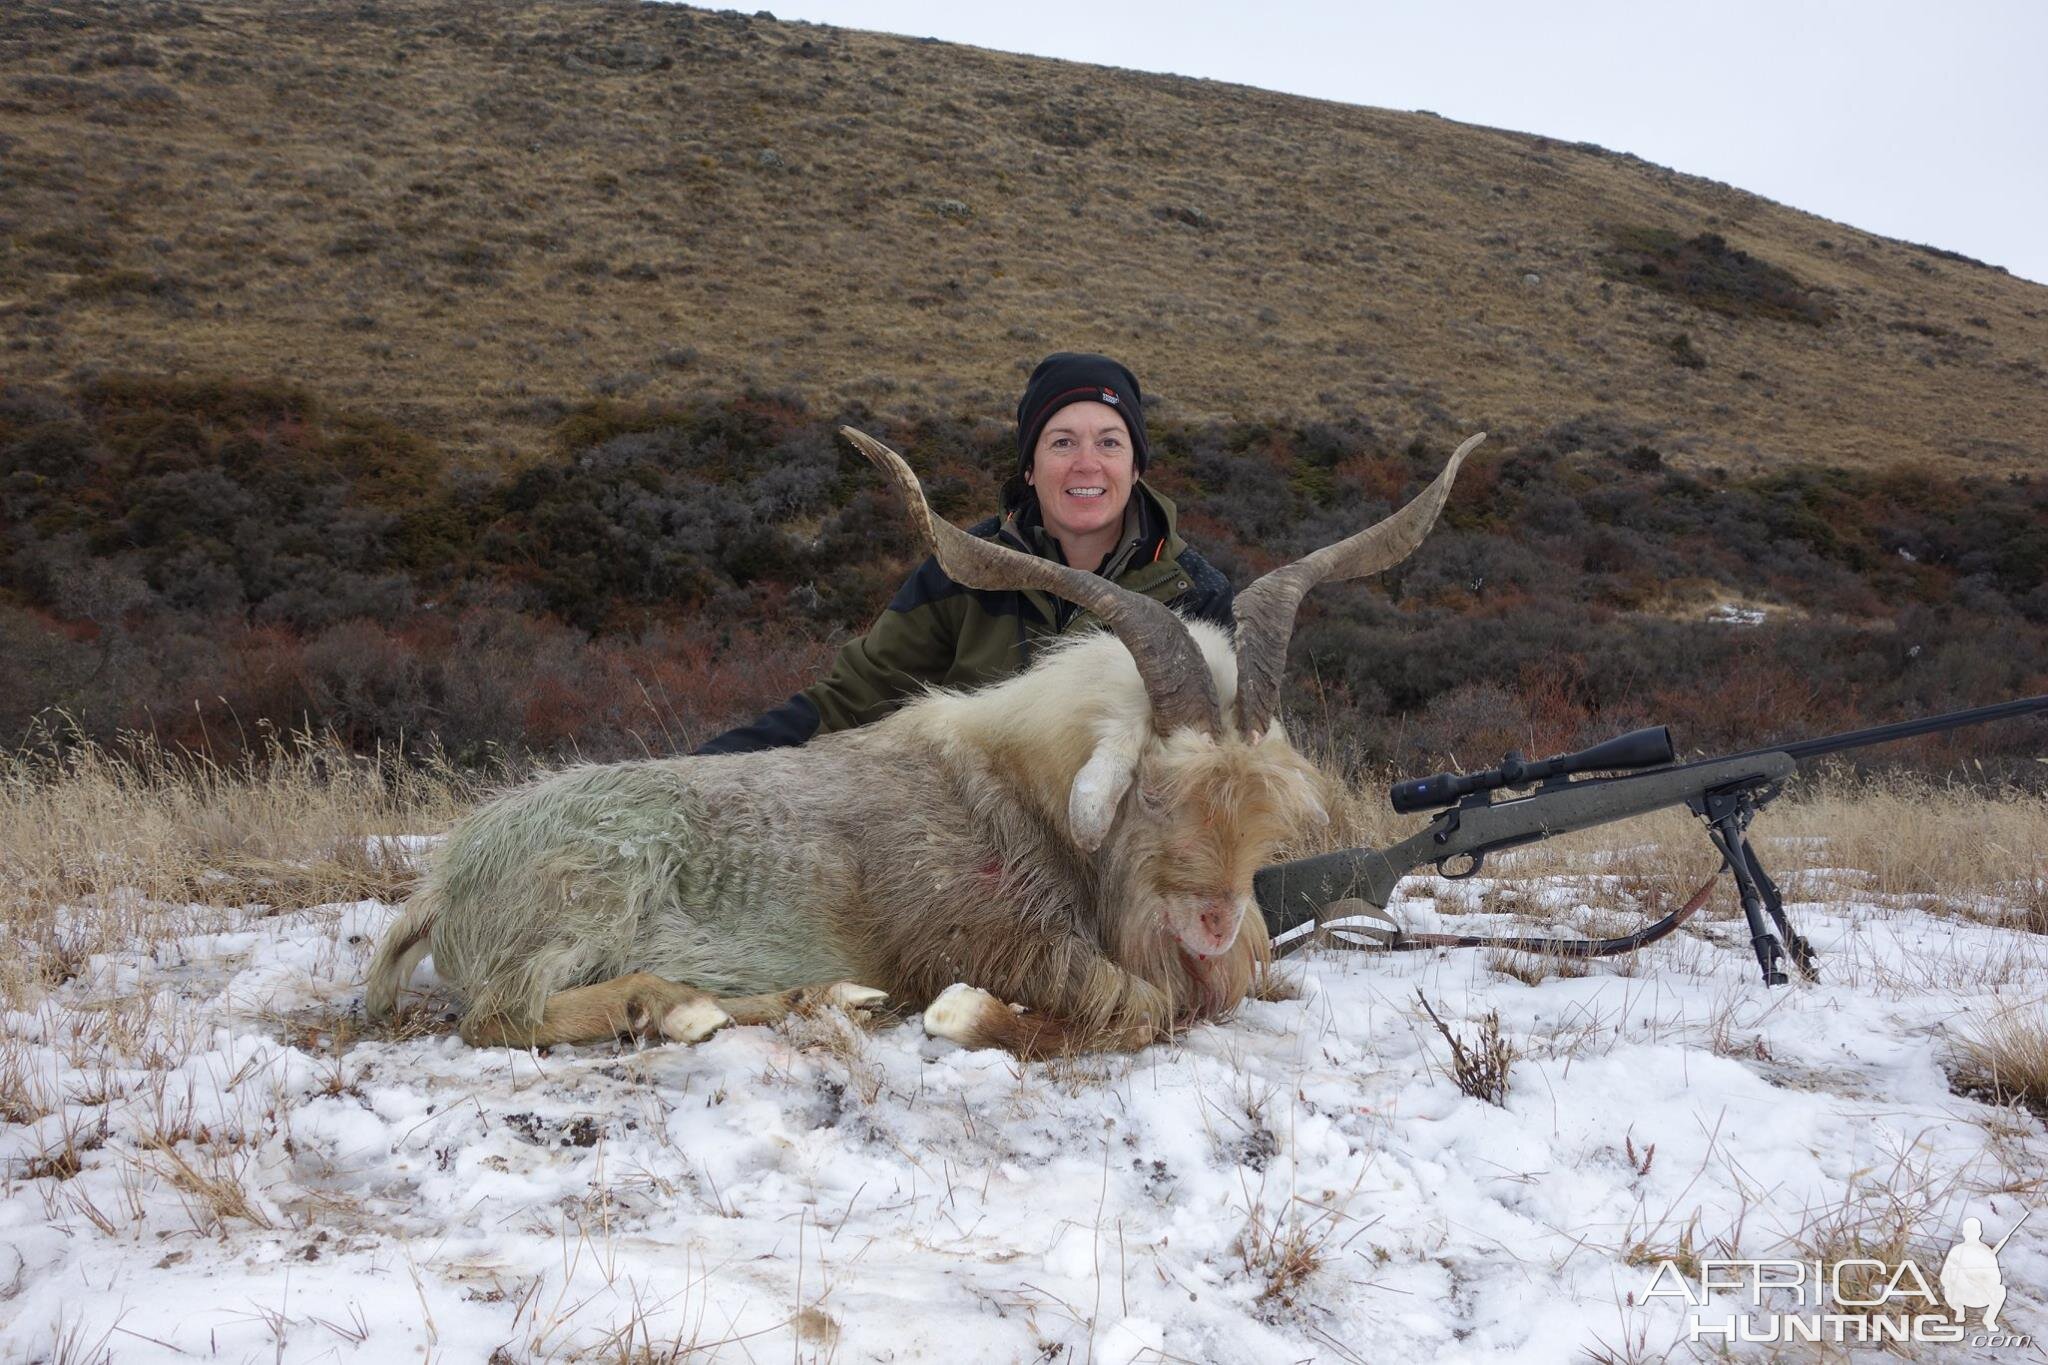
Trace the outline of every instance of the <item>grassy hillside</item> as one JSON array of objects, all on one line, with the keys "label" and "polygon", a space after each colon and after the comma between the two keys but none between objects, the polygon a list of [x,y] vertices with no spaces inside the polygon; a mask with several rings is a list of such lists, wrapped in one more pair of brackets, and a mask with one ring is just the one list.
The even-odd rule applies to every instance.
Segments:
[{"label": "grassy hillside", "polygon": [[9,373],[41,381],[101,368],[279,378],[388,417],[471,455],[518,459],[570,404],[605,395],[673,399],[757,383],[822,405],[1002,417],[1028,364],[1053,347],[1099,347],[1128,358],[1172,417],[1364,420],[1390,436],[1484,427],[1511,441],[1583,417],[1628,429],[1683,464],[1935,462],[1956,469],[2028,469],[2048,421],[2048,290],[1940,252],[1887,240],[1594,147],[1221,85],[663,5],[535,3],[129,3],[8,6],[0,16],[0,277]]},{"label": "grassy hillside", "polygon": [[[2048,689],[2048,481],[2037,478],[2048,415],[2048,290],[1932,249],[1882,240],[1600,149],[1243,89],[660,5],[220,3],[8,7],[0,22],[0,735],[51,724],[209,749],[260,749],[266,728],[327,727],[358,748],[435,735],[467,762],[500,745],[602,755],[686,746],[803,684],[877,611],[917,551],[877,478],[831,434],[853,419],[902,445],[945,514],[967,521],[993,504],[1023,372],[1053,347],[1100,347],[1130,359],[1155,399],[1156,482],[1180,503],[1187,533],[1238,582],[1376,517],[1421,485],[1459,435],[1492,430],[1425,554],[1377,588],[1331,589],[1304,612],[1291,687],[1298,714],[1348,760],[1414,766],[1556,747],[1658,720],[1713,748]],[[2042,752],[2038,723],[1919,749],[1929,764]]]}]

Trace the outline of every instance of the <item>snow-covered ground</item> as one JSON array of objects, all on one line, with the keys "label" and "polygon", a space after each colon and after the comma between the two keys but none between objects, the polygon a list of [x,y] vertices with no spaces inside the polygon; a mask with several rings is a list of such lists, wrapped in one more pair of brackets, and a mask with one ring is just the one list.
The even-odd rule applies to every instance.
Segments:
[{"label": "snow-covered ground", "polygon": [[[1965,1215],[2002,1237],[2048,1178],[2048,1137],[2035,1117],[1953,1094],[1944,1067],[1957,1037],[2001,1010],[2038,1010],[2048,986],[2043,938],[1839,892],[1793,910],[1823,958],[1823,983],[1765,991],[1737,920],[1715,919],[1630,959],[1525,985],[1482,952],[1301,955],[1282,966],[1296,992],[1137,1055],[1031,1065],[926,1039],[914,1018],[865,1031],[837,1016],[722,1032],[699,1046],[480,1053],[447,1036],[349,1041],[370,945],[395,911],[375,902],[283,914],[162,907],[176,931],[135,954],[96,957],[36,1011],[0,1017],[0,1159],[0,1359],[155,1360],[421,1361],[634,1360],[1040,1361],[1571,1360],[1656,1358],[1684,1336],[1685,1305],[1644,1293],[1662,1256],[1833,1256],[1906,1225],[1931,1277]],[[1459,1093],[1417,989],[1468,1039],[1489,1010],[1519,1050],[1503,1109]],[[2048,1216],[2024,1227],[2001,1254],[2009,1329],[2048,1338]],[[1416,927],[1485,926],[1478,879],[1454,886],[1415,880],[1395,910]],[[1922,1359],[2033,1359],[2038,1350],[1932,1345]],[[1567,925],[1582,888],[1556,881],[1538,889]]]}]

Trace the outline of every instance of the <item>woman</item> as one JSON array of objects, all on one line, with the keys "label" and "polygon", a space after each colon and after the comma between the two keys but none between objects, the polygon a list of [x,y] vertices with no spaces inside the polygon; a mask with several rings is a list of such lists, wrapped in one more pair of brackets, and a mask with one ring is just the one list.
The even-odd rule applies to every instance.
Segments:
[{"label": "woman", "polygon": [[[1161,600],[1191,616],[1231,626],[1232,588],[1226,578],[1177,536],[1173,504],[1141,481],[1149,459],[1139,386],[1127,368],[1104,355],[1062,352],[1037,365],[1017,409],[1018,468],[1004,490],[1005,512],[967,529],[973,534],[1068,565],[1084,566],[1130,590]],[[819,732],[857,727],[880,718],[927,685],[980,686],[1026,668],[1037,642],[1094,624],[1072,604],[1037,591],[981,591],[961,587],[928,557],[902,586],[873,627],[843,647],[826,677],[753,722],[711,740],[695,752],[720,755],[803,743]]]}]

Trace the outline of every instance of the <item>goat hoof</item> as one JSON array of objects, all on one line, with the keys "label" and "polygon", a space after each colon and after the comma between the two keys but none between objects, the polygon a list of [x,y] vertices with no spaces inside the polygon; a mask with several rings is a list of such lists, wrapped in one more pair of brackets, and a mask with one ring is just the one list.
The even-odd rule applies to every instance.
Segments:
[{"label": "goat hoof", "polygon": [[849,981],[832,983],[827,990],[827,999],[830,1004],[850,1012],[863,1014],[888,997],[886,991]]},{"label": "goat hoof", "polygon": [[661,1017],[660,1032],[668,1040],[695,1044],[719,1029],[733,1022],[731,1016],[709,999],[685,1002],[672,1008]]},{"label": "goat hoof", "polygon": [[987,1019],[1004,1011],[1003,1003],[988,992],[964,983],[955,983],[947,988],[928,1006],[923,1015],[923,1028],[928,1035],[946,1039],[968,1046],[975,1046]]}]

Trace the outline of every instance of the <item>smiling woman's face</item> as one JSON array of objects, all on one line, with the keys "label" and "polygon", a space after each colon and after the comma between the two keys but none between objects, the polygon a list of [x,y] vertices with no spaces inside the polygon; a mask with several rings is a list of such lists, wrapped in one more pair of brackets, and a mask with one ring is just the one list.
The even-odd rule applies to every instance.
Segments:
[{"label": "smiling woman's face", "polygon": [[1093,561],[1082,564],[1076,550],[1095,550],[1097,559],[1116,543],[1135,479],[1134,455],[1126,421],[1115,408],[1097,401],[1080,401],[1059,408],[1039,435],[1027,481],[1035,488],[1046,530],[1062,543],[1070,562],[1081,568],[1093,568]]}]

